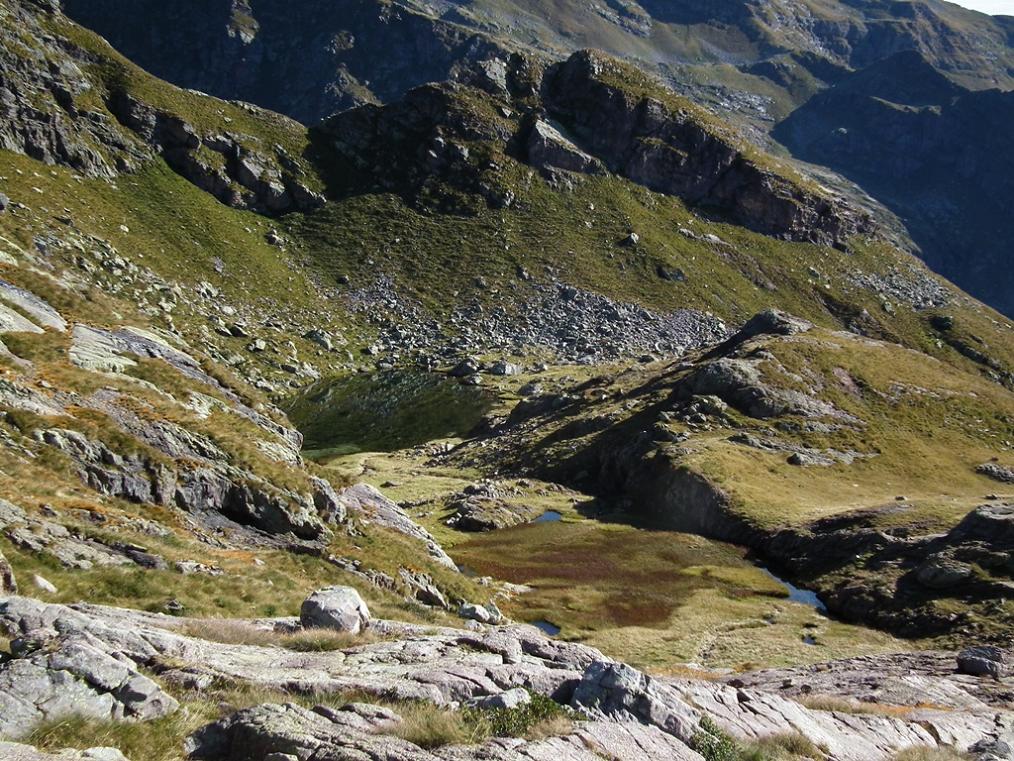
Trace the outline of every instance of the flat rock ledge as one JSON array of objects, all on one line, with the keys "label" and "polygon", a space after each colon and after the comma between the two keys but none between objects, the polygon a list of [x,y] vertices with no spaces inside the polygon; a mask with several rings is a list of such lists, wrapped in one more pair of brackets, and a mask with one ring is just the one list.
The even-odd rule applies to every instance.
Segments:
[{"label": "flat rock ledge", "polygon": [[[336,652],[302,654],[277,647],[222,644],[184,635],[188,620],[129,610],[88,605],[62,606],[13,595],[0,600],[0,626],[16,643],[14,658],[0,667],[3,676],[24,668],[75,684],[113,718],[149,719],[175,708],[175,700],[158,690],[125,689],[144,667],[158,671],[165,683],[196,685],[214,680],[252,683],[302,693],[339,694],[350,690],[390,700],[424,700],[449,708],[521,688],[546,695],[584,715],[567,735],[535,741],[501,738],[477,747],[448,746],[430,752],[377,730],[398,718],[379,706],[353,704],[341,710],[268,704],[243,710],[195,732],[188,743],[194,758],[253,761],[337,761],[341,759],[404,759],[408,761],[487,759],[552,759],[556,761],[659,758],[696,761],[701,758],[690,746],[704,715],[738,738],[750,739],[793,730],[828,748],[831,761],[887,761],[903,747],[952,745],[964,750],[1010,743],[1013,716],[987,699],[992,693],[975,689],[986,677],[954,676],[956,661],[914,656],[906,671],[922,664],[917,688],[948,698],[950,709],[857,713],[845,710],[813,710],[775,688],[775,672],[736,684],[713,681],[654,678],[583,645],[552,640],[531,626],[481,627],[479,631],[426,627],[376,620],[370,626],[389,638]],[[25,732],[38,717],[30,712],[5,731]],[[251,622],[259,627],[298,627],[292,618]],[[0,680],[0,699],[12,699],[17,679]],[[889,660],[869,659],[867,676],[872,680]],[[782,678],[802,682],[811,677],[802,669]],[[825,667],[840,676],[861,666],[855,661],[847,668]],[[985,751],[975,756],[981,761],[1005,758]],[[87,669],[67,665],[86,659]],[[814,681],[825,671],[812,670]]]}]

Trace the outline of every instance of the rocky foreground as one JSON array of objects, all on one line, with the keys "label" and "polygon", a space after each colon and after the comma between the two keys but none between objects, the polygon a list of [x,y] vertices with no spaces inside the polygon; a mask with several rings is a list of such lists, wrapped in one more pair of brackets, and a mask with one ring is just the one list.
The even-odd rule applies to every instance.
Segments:
[{"label": "rocky foreground", "polygon": [[[223,683],[254,685],[314,698],[328,704],[309,709],[293,703],[254,705],[200,728],[187,739],[185,752],[193,759],[248,761],[424,759],[702,759],[701,732],[720,731],[744,741],[793,731],[808,739],[831,761],[877,761],[908,747],[955,747],[983,761],[1014,758],[1014,714],[1006,708],[1014,683],[1009,654],[994,648],[972,649],[961,654],[927,653],[867,658],[800,669],[701,679],[652,677],[583,645],[552,640],[531,626],[473,626],[470,630],[425,627],[372,619],[361,599],[349,587],[320,590],[304,603],[301,618],[249,621],[245,625],[268,632],[297,631],[301,626],[371,631],[382,640],[331,652],[293,652],[276,646],[216,643],[214,633],[238,622],[203,622],[104,606],[50,604],[14,595],[0,600],[0,625],[11,638],[11,656],[0,665],[0,735],[18,740],[40,722],[78,714],[102,720],[149,721],[188,709],[185,696]],[[398,708],[422,701],[449,708],[511,709],[539,695],[572,709],[575,720],[561,735],[535,740],[496,738],[477,746],[443,746],[428,751],[397,736]],[[4,758],[53,758],[21,744],[0,745]],[[120,759],[119,751],[93,750],[59,758]],[[333,702],[355,694],[356,702]]]}]

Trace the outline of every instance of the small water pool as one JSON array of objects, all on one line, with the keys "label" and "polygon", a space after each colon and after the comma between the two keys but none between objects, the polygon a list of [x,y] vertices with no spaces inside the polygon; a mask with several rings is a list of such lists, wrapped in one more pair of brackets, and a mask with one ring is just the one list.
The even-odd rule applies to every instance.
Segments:
[{"label": "small water pool", "polygon": [[764,573],[778,583],[786,587],[789,600],[809,606],[821,613],[827,613],[827,608],[820,599],[816,592],[799,588],[787,581],[777,576],[768,569],[762,566],[758,566]]},{"label": "small water pool", "polygon": [[559,522],[562,518],[562,514],[556,511],[549,510],[543,513],[532,521],[532,523]]},{"label": "small water pool", "polygon": [[369,374],[347,376],[318,382],[285,405],[285,411],[304,437],[304,455],[312,460],[365,451],[393,451],[423,444],[436,439],[466,435],[476,427],[493,405],[494,399],[490,393],[478,388],[465,386],[441,375],[407,370],[394,370]]},{"label": "small water pool", "polygon": [[537,620],[530,623],[549,636],[555,636],[559,634],[561,630],[560,627],[546,620]]}]

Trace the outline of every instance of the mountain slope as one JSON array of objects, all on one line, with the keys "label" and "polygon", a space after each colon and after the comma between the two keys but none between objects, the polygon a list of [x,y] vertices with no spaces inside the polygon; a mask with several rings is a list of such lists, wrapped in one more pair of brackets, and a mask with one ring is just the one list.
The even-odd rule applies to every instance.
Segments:
[{"label": "mountain slope", "polygon": [[[848,537],[811,520],[848,521],[852,475],[869,477],[861,499],[878,500],[902,478],[914,504],[860,535],[877,553],[830,569],[805,563],[787,570],[823,590],[854,571],[862,584],[846,601],[900,617],[914,609],[937,645],[997,640],[1010,615],[1004,605],[982,626],[979,591],[1001,589],[1009,575],[1005,511],[980,511],[969,527],[960,509],[1010,468],[1014,327],[883,238],[874,219],[740,138],[730,126],[622,63],[589,51],[554,66],[525,56],[344,112],[311,129],[271,111],[179,89],[145,72],[46,2],[0,0],[0,757],[103,758],[166,759],[277,759],[279,755],[435,759],[543,757],[698,758],[719,751],[765,761],[824,756],[831,761],[888,761],[911,745],[973,749],[985,761],[1014,725],[1005,701],[1009,682],[975,675],[983,660],[944,653],[881,654],[908,648],[893,636],[827,618],[757,566],[743,548],[672,531],[647,533],[637,496],[688,465],[729,492],[737,516],[781,527],[802,558],[838,559],[822,549]],[[490,412],[468,439],[450,438],[314,462],[283,407],[297,411],[328,458],[349,442],[326,441],[330,376],[352,377],[415,422],[427,411],[383,388],[401,374],[424,386],[463,382]],[[836,710],[767,684],[822,685],[821,677],[704,671],[761,664],[799,667],[848,655],[862,658],[813,667],[813,674],[856,674],[831,688]],[[559,519],[474,538],[451,515],[485,498],[509,516],[556,512]],[[958,578],[949,595],[910,585],[925,561],[930,580]],[[458,561],[511,569],[500,577],[473,577]],[[879,578],[903,580],[897,600],[868,585]],[[812,497],[778,501],[776,485],[787,481]],[[359,425],[387,411],[364,393]],[[504,617],[544,625],[561,616],[557,638]],[[776,315],[749,316],[774,305],[816,322]],[[609,461],[621,493],[604,487]],[[647,675],[614,657],[654,666]],[[535,465],[560,481],[531,478]]]},{"label": "mountain slope", "polygon": [[1014,282],[1011,278],[1008,242],[1014,232],[1007,208],[1014,193],[1014,157],[1010,154],[1009,125],[1014,114],[1014,95],[996,90],[971,92],[949,82],[916,53],[904,53],[847,77],[812,99],[778,126],[774,134],[800,158],[827,165],[856,181],[892,208],[904,221],[930,266],[1008,314],[1014,312]]},{"label": "mountain slope", "polygon": [[300,14],[289,13],[290,4],[270,1],[215,0],[212,4],[169,4],[115,0],[66,0],[63,5],[70,17],[99,32],[131,58],[163,78],[222,97],[245,99],[312,123],[363,97],[390,100],[419,84],[447,78],[458,61],[483,60],[499,48],[543,50],[556,58],[587,46],[654,65],[723,64],[750,65],[784,53],[814,55],[843,67],[862,68],[902,50],[917,49],[936,65],[967,84],[980,87],[1011,85],[1011,64],[1007,23],[944,2],[888,3],[805,2],[782,0],[776,3],[735,0],[720,3],[676,2],[530,3],[526,2],[382,3],[371,0],[302,3]]}]

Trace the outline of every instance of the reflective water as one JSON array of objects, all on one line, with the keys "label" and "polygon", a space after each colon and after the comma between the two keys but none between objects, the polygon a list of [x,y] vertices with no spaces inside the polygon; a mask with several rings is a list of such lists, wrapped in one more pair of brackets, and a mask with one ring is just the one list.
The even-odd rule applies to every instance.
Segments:
[{"label": "reflective water", "polygon": [[304,436],[304,456],[315,459],[366,451],[392,451],[422,444],[435,439],[467,435],[482,419],[492,406],[493,396],[481,389],[466,386],[440,375],[411,371],[389,371],[320,381],[289,402],[285,411]]},{"label": "reflective water", "polygon": [[559,634],[561,630],[561,628],[550,622],[545,620],[539,620],[532,622],[532,625],[538,628],[546,634],[550,636],[555,636]]},{"label": "reflective water", "polygon": [[758,566],[758,568],[771,578],[787,588],[789,600],[806,605],[815,609],[819,612],[824,613],[828,610],[815,592],[799,588],[787,581],[779,577],[763,566]]},{"label": "reflective water", "polygon": [[535,523],[556,522],[562,520],[562,514],[556,511],[546,511],[531,522]]}]

